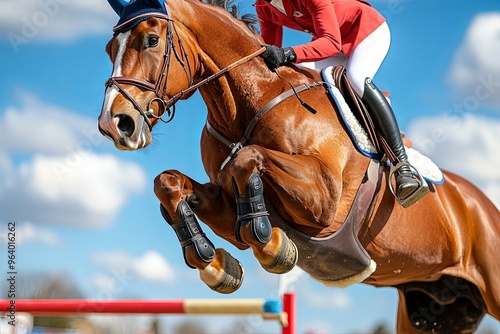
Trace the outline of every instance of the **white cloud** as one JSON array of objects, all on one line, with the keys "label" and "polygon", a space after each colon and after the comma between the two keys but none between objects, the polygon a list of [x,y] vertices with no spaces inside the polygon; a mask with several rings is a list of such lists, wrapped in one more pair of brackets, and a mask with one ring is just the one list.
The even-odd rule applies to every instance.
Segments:
[{"label": "white cloud", "polygon": [[149,251],[140,258],[133,260],[131,265],[138,275],[146,280],[163,283],[172,283],[174,279],[174,274],[172,269],[169,264],[163,256],[159,253],[155,251]]},{"label": "white cloud", "polygon": [[[164,284],[172,284],[175,280],[175,273],[173,268],[169,262],[162,255],[156,251],[148,251],[139,257],[134,257],[127,253],[122,251],[112,251],[108,252],[103,252],[96,254],[91,258],[94,263],[111,271],[116,270],[128,273],[131,277],[149,282],[154,282]],[[93,277],[93,283],[100,288],[109,288],[113,283],[113,277],[101,274],[99,274]]]},{"label": "white cloud", "polygon": [[109,275],[99,273],[94,275],[93,275],[91,279],[91,284],[98,290],[113,291],[115,288],[115,278]]},{"label": "white cloud", "polygon": [[20,152],[50,154],[64,154],[73,155],[79,151],[92,149],[105,142],[105,138],[100,135],[97,129],[97,120],[79,115],[72,111],[63,109],[57,106],[45,103],[37,98],[26,93],[20,93],[21,108],[17,108],[12,106],[8,107],[0,118],[0,150],[7,152]]},{"label": "white cloud", "polygon": [[[13,168],[12,163],[9,157],[1,152],[0,153],[0,175],[3,174],[10,172]],[[1,132],[1,128],[0,130]]]},{"label": "white cloud", "polygon": [[500,12],[492,12],[479,14],[472,20],[466,33],[464,39],[454,55],[454,59],[449,72],[448,78],[451,86],[455,88],[466,108],[475,109],[479,104],[493,107],[500,110],[500,63],[497,58],[500,53]]},{"label": "white cloud", "polygon": [[464,177],[480,188],[500,208],[500,174],[498,168],[500,164],[500,149],[498,143],[500,131],[500,119],[491,117],[469,114],[447,114],[416,119],[409,126],[408,136],[418,150],[427,155],[441,167]]},{"label": "white cloud", "polygon": [[[15,241],[17,245],[23,245],[33,243],[40,243],[44,245],[53,246],[61,244],[61,240],[57,236],[56,234],[52,232],[48,229],[37,226],[30,222],[15,222]],[[7,226],[5,224],[5,231],[2,231],[0,242],[6,244],[8,235]]]},{"label": "white cloud", "polygon": [[354,304],[353,297],[349,294],[349,290],[343,289],[329,289],[325,290],[324,288],[318,290],[313,288],[309,285],[307,285],[303,288],[307,291],[301,291],[305,297],[306,301],[312,308],[319,309],[327,309],[339,311],[347,311],[351,310]]},{"label": "white cloud", "polygon": [[[111,224],[116,216],[131,196],[144,190],[146,182],[146,175],[143,169],[135,163],[124,161],[112,155],[99,154],[95,152],[100,145],[108,141],[97,131],[97,121],[68,110],[46,103],[24,92],[20,94],[21,108],[9,106],[0,117],[0,150],[6,154],[0,154],[0,214],[1,218],[38,223],[52,223],[89,228],[100,227]],[[12,156],[20,153],[23,158],[14,160]]]},{"label": "white cloud", "polygon": [[61,40],[71,40],[81,36],[106,33],[111,36],[111,30],[118,18],[109,5],[107,1],[93,0],[5,0],[0,2],[0,38],[8,38],[10,42],[23,40],[28,41],[38,39]]},{"label": "white cloud", "polygon": [[110,224],[132,194],[142,191],[147,180],[143,169],[134,163],[122,161],[111,155],[100,155],[89,152],[81,156],[79,160],[69,163],[68,156],[50,156],[39,154],[35,155],[31,161],[21,163],[19,167],[0,178],[0,211],[4,217],[9,217],[16,220],[25,220],[37,222],[54,223],[86,228],[95,228]]}]

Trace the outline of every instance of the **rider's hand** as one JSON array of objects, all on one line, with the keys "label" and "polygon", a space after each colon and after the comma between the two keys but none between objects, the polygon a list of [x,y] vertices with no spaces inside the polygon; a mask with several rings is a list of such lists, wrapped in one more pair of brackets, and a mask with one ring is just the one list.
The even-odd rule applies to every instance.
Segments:
[{"label": "rider's hand", "polygon": [[264,44],[263,46],[267,48],[261,55],[269,69],[272,71],[274,71],[279,67],[289,62],[292,62],[296,60],[296,55],[294,51],[291,47],[284,48],[276,47],[278,46]]}]

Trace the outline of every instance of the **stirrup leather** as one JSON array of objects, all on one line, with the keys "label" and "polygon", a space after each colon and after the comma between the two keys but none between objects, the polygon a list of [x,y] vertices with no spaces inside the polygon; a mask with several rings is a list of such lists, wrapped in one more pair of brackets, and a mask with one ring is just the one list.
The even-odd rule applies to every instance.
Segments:
[{"label": "stirrup leather", "polygon": [[[390,171],[388,179],[388,185],[391,192],[398,202],[401,205],[406,208],[417,202],[419,200],[429,192],[429,188],[427,183],[425,179],[421,175],[415,167],[408,163],[400,162],[395,165],[396,166],[391,165]],[[405,198],[399,198],[396,194],[393,187],[392,181],[394,173],[398,171],[402,166],[406,166],[411,169],[419,184],[418,188]]]}]

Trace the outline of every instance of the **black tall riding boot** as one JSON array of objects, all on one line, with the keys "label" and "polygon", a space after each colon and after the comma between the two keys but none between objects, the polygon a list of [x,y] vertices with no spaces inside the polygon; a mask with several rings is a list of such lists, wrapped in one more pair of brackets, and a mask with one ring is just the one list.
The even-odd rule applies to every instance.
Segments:
[{"label": "black tall riding boot", "polygon": [[406,207],[414,203],[428,192],[428,188],[426,184],[421,182],[415,177],[409,164],[399,128],[392,108],[387,100],[380,90],[376,87],[370,78],[366,78],[362,100],[367,108],[374,122],[376,127],[387,142],[389,146],[396,156],[398,161],[402,166],[397,169],[395,173],[396,177],[396,196],[401,204]]}]

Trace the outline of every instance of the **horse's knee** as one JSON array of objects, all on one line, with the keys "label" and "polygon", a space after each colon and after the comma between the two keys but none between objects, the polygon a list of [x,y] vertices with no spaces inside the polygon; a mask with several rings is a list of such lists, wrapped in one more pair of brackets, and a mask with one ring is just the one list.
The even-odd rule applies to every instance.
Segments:
[{"label": "horse's knee", "polygon": [[174,197],[180,198],[182,191],[182,178],[179,174],[174,171],[165,171],[155,177],[154,182],[154,192],[156,196],[160,199],[170,199]]},{"label": "horse's knee", "polygon": [[244,175],[246,180],[251,173],[260,171],[265,160],[265,155],[262,148],[258,146],[254,145],[250,145],[241,149],[234,157],[230,165],[230,171],[233,176],[238,175]]}]

